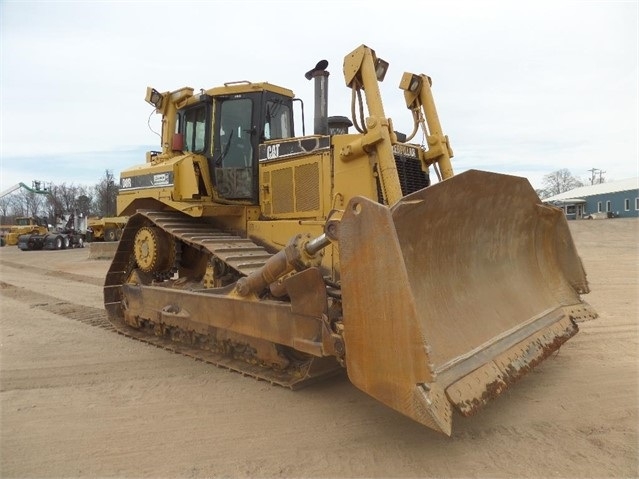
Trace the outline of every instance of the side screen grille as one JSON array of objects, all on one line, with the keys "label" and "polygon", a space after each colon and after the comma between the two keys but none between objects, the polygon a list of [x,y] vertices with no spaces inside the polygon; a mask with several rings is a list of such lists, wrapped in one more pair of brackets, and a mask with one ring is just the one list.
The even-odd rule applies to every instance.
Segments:
[{"label": "side screen grille", "polygon": [[292,169],[286,167],[285,169],[275,170],[272,173],[273,205],[273,214],[284,213],[288,213],[294,211],[293,184]]},{"label": "side screen grille", "polygon": [[272,210],[265,212],[276,215],[280,214],[303,213],[314,212],[320,210],[320,178],[319,163],[315,162],[272,170],[270,179],[272,191]]},{"label": "side screen grille", "polygon": [[318,210],[320,208],[319,195],[319,168],[318,163],[312,163],[310,164],[302,165],[295,167],[295,186],[296,210],[301,212]]}]

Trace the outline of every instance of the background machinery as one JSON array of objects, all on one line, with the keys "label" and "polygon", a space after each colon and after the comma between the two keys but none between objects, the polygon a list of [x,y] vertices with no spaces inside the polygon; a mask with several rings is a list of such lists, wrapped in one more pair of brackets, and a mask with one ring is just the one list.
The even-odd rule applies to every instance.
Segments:
[{"label": "background machinery", "polygon": [[[47,218],[31,217],[18,217],[14,225],[2,230],[2,245],[17,245],[21,250],[62,249],[77,247],[83,247],[86,240],[87,226],[87,219],[77,211],[62,213],[56,213],[56,225],[49,225]],[[31,188],[23,183],[19,183],[5,190],[0,194],[0,198],[8,195],[21,188],[35,194],[46,195],[51,195],[51,188],[45,182],[34,180]]]},{"label": "background machinery", "polygon": [[89,241],[103,241],[110,242],[117,241],[121,238],[122,231],[128,219],[127,217],[89,217],[88,220],[87,229],[89,233],[87,239]]},{"label": "background machinery", "polygon": [[[389,65],[364,44],[344,57],[344,81],[352,93],[351,119],[327,117],[328,63],[323,61],[305,75],[315,83],[314,135],[294,136],[293,91],[267,83],[231,82],[196,94],[191,87],[163,93],[148,87],[146,99],[162,117],[162,151],[147,152],[146,162],[121,172],[117,214],[130,216],[105,281],[104,300],[111,321],[125,334],[294,389],[343,370],[357,387],[388,406],[437,431],[451,434],[453,411],[469,416],[577,333],[576,320],[597,315],[579,296],[590,291],[562,211],[543,204],[525,178],[472,170],[454,176],[448,138],[442,133],[431,92],[429,76],[405,72],[399,81],[415,127],[407,137],[397,133],[384,111],[378,82],[383,80]],[[424,145],[411,141],[419,131],[424,135]],[[429,171],[435,171],[439,181],[431,185]]]},{"label": "background machinery", "polygon": [[46,230],[46,232],[39,232],[23,234],[18,237],[18,246],[22,251],[39,250],[43,249],[50,250],[56,250],[72,248],[80,248],[84,247],[86,238],[87,222],[86,218],[76,212],[59,215],[56,225]]},{"label": "background machinery", "polygon": [[2,233],[2,246],[18,245],[18,240],[21,235],[30,234],[46,234],[48,231],[48,224],[46,218],[34,217],[19,217],[15,219],[15,224],[7,226]]},{"label": "background machinery", "polygon": [[[17,245],[19,236],[26,234],[44,234],[48,232],[48,227],[47,218],[33,217],[19,217],[15,219],[15,224],[11,225],[4,225],[0,226],[0,246],[8,246]],[[42,181],[33,181],[31,187],[21,182],[10,187],[0,193],[0,199],[22,188],[32,193],[39,194],[49,195],[50,191]]]}]

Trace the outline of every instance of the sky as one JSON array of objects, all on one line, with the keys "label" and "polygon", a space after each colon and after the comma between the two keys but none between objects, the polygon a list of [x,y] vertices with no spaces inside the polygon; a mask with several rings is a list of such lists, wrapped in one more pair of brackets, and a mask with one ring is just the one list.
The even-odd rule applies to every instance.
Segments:
[{"label": "sky", "polygon": [[305,102],[306,134],[313,131],[313,85],[303,75],[321,59],[329,60],[329,115],[350,116],[350,91],[343,81],[343,57],[363,43],[391,64],[381,88],[386,116],[391,117],[396,130],[410,132],[413,124],[398,86],[403,71],[429,74],[442,128],[451,140],[454,172],[477,169],[526,177],[535,188],[541,188],[544,175],[563,169],[588,182],[593,168],[600,169],[608,182],[638,176],[639,1],[494,1],[472,0],[375,2],[347,0],[246,1],[56,1],[0,0],[0,192],[19,182],[31,184],[31,180],[93,186],[110,170],[118,177],[121,170],[144,162],[146,150],[159,150],[160,118],[144,100],[147,85],[164,92],[190,85],[197,91],[239,80],[265,81],[291,89]]}]

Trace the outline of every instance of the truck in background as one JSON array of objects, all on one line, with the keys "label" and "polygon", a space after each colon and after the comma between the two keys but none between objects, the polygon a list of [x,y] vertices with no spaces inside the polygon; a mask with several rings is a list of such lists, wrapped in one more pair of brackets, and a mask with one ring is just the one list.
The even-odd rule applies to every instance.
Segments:
[{"label": "truck in background", "polygon": [[46,219],[39,217],[17,217],[14,225],[7,225],[3,226],[3,230],[0,234],[0,246],[10,246],[18,244],[18,240],[21,235],[34,234],[45,234],[49,231]]},{"label": "truck in background", "polygon": [[55,226],[47,228],[46,232],[42,233],[32,233],[20,235],[17,244],[20,249],[24,251],[48,249],[46,250],[55,250],[73,248],[83,248],[86,241],[87,227],[87,218],[76,212],[60,214]]}]

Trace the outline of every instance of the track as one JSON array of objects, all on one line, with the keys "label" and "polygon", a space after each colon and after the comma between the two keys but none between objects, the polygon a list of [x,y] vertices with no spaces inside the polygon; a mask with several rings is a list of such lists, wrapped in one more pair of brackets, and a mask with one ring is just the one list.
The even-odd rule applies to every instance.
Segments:
[{"label": "track", "polygon": [[121,303],[125,297],[122,287],[128,279],[135,266],[133,247],[136,233],[141,226],[153,224],[183,243],[197,249],[203,254],[217,258],[235,271],[237,277],[246,276],[263,266],[272,255],[264,248],[247,239],[222,231],[191,217],[175,212],[140,211],[132,216],[123,231],[119,245],[105,281],[104,290],[105,307],[110,321],[119,333],[129,337],[161,348],[262,380],[293,389],[303,387],[324,378],[338,373],[342,370],[333,358],[320,358],[304,355],[291,354],[277,346],[278,354],[285,356],[288,365],[281,368],[266,367],[268,360],[260,356],[251,339],[247,337],[238,341],[219,341],[214,334],[206,336],[157,323],[151,318],[140,318],[141,328],[134,328],[125,322]]},{"label": "track", "polygon": [[151,224],[160,228],[170,235],[188,245],[194,247],[204,254],[210,254],[234,269],[240,276],[246,276],[261,267],[272,256],[264,248],[247,239],[242,238],[236,235],[229,234],[199,220],[176,212],[161,212],[140,210],[136,215],[132,216],[123,231],[119,246],[106,278],[104,292],[105,306],[112,318],[121,316],[122,285],[126,281],[134,266],[133,249],[135,234],[142,225]]}]

